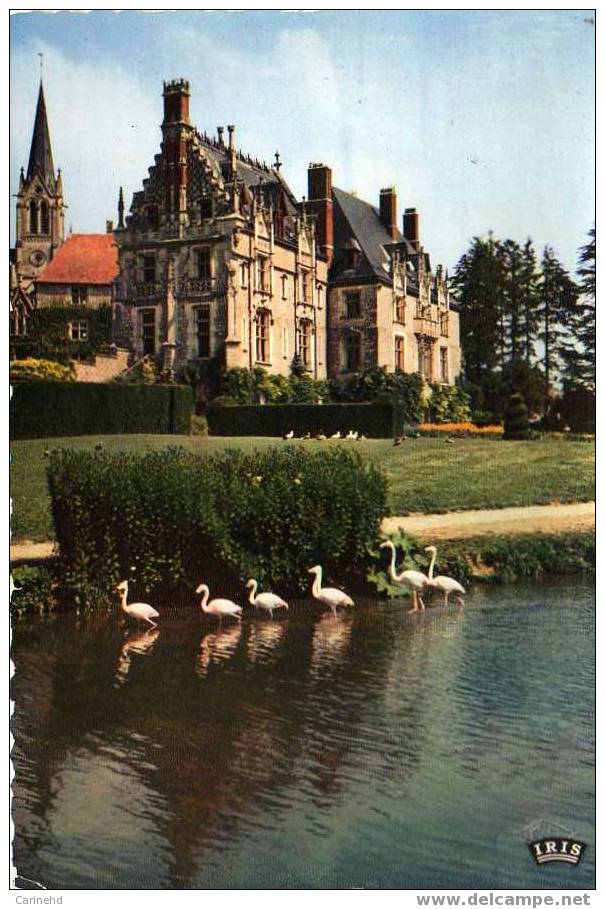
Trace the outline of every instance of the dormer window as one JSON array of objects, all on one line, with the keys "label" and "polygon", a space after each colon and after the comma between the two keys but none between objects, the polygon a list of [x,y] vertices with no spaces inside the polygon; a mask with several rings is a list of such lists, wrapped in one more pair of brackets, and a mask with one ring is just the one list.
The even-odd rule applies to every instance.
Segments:
[{"label": "dormer window", "polygon": [[88,297],[87,295],[88,289],[86,285],[73,284],[71,289],[72,303],[73,306],[81,306],[86,305],[88,301]]}]

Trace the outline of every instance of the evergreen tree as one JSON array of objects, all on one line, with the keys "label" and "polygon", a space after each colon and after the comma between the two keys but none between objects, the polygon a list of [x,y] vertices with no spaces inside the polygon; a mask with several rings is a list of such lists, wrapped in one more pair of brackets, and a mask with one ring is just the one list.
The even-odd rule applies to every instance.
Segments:
[{"label": "evergreen tree", "polygon": [[573,325],[575,314],[578,288],[555,256],[553,249],[547,246],[544,250],[541,265],[541,276],[539,288],[540,296],[541,340],[543,345],[543,364],[547,393],[561,366],[565,370],[573,338]]},{"label": "evergreen tree", "polygon": [[589,242],[580,249],[578,273],[580,281],[576,308],[572,322],[573,342],[564,354],[567,370],[566,379],[571,386],[581,386],[593,390],[595,386],[596,376],[596,236],[594,228],[589,231]]},{"label": "evergreen tree", "polygon": [[509,362],[514,366],[522,355],[523,345],[523,305],[524,301],[523,286],[523,263],[521,247],[515,241],[508,239],[499,246],[498,250],[502,271],[503,334],[503,362]]},{"label": "evergreen tree", "polygon": [[522,249],[521,280],[523,297],[522,308],[522,333],[523,355],[527,365],[531,364],[535,356],[535,347],[540,323],[539,310],[540,299],[539,292],[539,271],[537,265],[536,253],[532,241],[528,238]]},{"label": "evergreen tree", "polygon": [[460,339],[464,357],[466,378],[474,383],[479,383],[496,368],[501,365],[503,350],[503,295],[504,273],[498,244],[490,233],[487,241],[475,236],[468,251],[462,256],[457,264],[451,281],[460,310]]}]

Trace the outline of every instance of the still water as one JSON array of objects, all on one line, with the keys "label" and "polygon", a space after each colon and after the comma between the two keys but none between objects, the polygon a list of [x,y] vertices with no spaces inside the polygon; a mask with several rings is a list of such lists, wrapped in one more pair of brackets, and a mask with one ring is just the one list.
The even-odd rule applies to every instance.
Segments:
[{"label": "still water", "polygon": [[[407,615],[408,601],[362,603],[336,621],[305,601],[273,621],[248,612],[242,627],[217,628],[195,611],[165,611],[158,632],[127,631],[116,613],[84,619],[68,616],[17,622],[13,638],[15,864],[20,874],[49,888],[588,888],[594,886],[594,602],[589,581],[498,587],[471,592],[464,610],[435,608],[422,615]],[[589,844],[581,865],[534,866],[526,842],[550,834],[575,837]]]}]

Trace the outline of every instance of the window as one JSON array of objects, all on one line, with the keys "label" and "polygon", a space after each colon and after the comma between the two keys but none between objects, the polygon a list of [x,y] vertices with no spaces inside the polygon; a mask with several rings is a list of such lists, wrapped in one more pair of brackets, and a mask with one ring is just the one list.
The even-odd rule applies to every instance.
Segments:
[{"label": "window", "polygon": [[395,302],[395,317],[396,321],[400,323],[405,325],[405,320],[406,308],[405,297],[401,296],[397,296]]},{"label": "window", "polygon": [[258,267],[259,287],[260,291],[269,292],[269,263],[267,258],[261,255],[258,259]]},{"label": "window", "polygon": [[47,201],[42,201],[40,208],[40,233],[47,235],[50,233],[49,222],[49,209]]},{"label": "window", "polygon": [[211,278],[211,256],[209,247],[195,250],[196,270],[197,279],[206,280]]},{"label": "window", "polygon": [[256,361],[263,363],[269,363],[269,343],[270,315],[267,310],[258,310],[256,317]]},{"label": "window", "polygon": [[345,343],[345,367],[348,372],[354,372],[358,371],[361,365],[361,335],[356,332],[350,332],[347,337]]},{"label": "window", "polygon": [[196,325],[197,353],[198,357],[205,358],[210,357],[210,309],[209,305],[203,305],[196,308]]},{"label": "window", "polygon": [[307,319],[299,321],[298,334],[298,355],[303,365],[310,367],[311,365],[311,322]]},{"label": "window", "polygon": [[240,266],[240,282],[242,288],[247,288],[249,281],[249,263],[243,262]]},{"label": "window", "polygon": [[72,301],[72,305],[77,306],[86,305],[88,301],[87,293],[88,289],[86,285],[72,285],[71,292]]},{"label": "window", "polygon": [[317,302],[317,309],[322,309],[323,301],[323,288],[320,284],[317,287],[317,294],[316,298]]},{"label": "window", "polygon": [[351,292],[345,294],[345,317],[348,319],[353,319],[360,318],[361,314],[361,307],[360,292]]},{"label": "window", "polygon": [[310,271],[303,271],[301,275],[301,280],[302,302],[312,302],[311,275]]},{"label": "window", "polygon": [[395,336],[395,371],[404,371],[405,353],[405,340],[403,336]]},{"label": "window", "polygon": [[38,234],[38,211],[36,203],[34,200],[31,200],[29,204],[29,232],[32,234]]},{"label": "window", "polygon": [[145,284],[154,284],[156,279],[156,259],[154,254],[148,254],[143,257],[143,280]]},{"label": "window", "polygon": [[287,333],[287,328],[284,326],[282,330],[282,353],[284,358],[287,358],[288,354]]},{"label": "window", "polygon": [[288,280],[286,275],[284,274],[281,278],[281,291],[282,299],[286,299],[287,297],[287,288]]},{"label": "window", "polygon": [[200,204],[200,216],[201,220],[207,220],[213,218],[213,202],[212,198],[205,198],[207,197],[201,199]]},{"label": "window", "polygon": [[70,323],[70,338],[74,341],[85,341],[88,337],[88,322],[85,320],[77,320]]},{"label": "window", "polygon": [[242,350],[247,352],[248,348],[248,323],[247,319],[244,315],[242,318]]},{"label": "window", "polygon": [[159,226],[159,211],[157,205],[149,205],[147,207],[146,214],[148,225],[151,230],[158,230]]},{"label": "window", "polygon": [[448,315],[447,311],[441,313],[440,318],[440,333],[442,337],[449,337],[449,326]]},{"label": "window", "polygon": [[156,347],[155,328],[155,310],[151,309],[141,310],[141,325],[143,348],[144,355],[151,355],[155,354]]},{"label": "window", "polygon": [[447,347],[440,347],[440,375],[441,381],[445,383],[449,382],[449,370],[448,351]]},{"label": "window", "polygon": [[423,309],[423,307],[419,299],[418,300],[416,304],[416,318],[423,318],[424,314]]},{"label": "window", "polygon": [[418,370],[423,377],[428,380],[432,380],[433,376],[433,366],[432,345],[425,340],[419,337],[418,342]]}]

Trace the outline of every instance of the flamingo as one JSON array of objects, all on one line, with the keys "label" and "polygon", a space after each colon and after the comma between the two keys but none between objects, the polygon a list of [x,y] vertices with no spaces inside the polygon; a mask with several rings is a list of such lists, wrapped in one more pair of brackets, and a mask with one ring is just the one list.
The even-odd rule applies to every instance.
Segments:
[{"label": "flamingo", "polygon": [[421,593],[425,586],[429,586],[429,578],[421,572],[416,570],[407,570],[398,575],[396,572],[396,548],[391,540],[387,540],[381,544],[380,548],[390,547],[392,553],[389,568],[389,577],[396,583],[402,584],[410,590],[412,595],[413,607],[408,612],[412,613],[418,611],[418,601],[423,611],[425,608]]},{"label": "flamingo", "polygon": [[290,609],[288,604],[278,596],[269,592],[265,592],[257,594],[258,584],[256,580],[250,578],[245,587],[250,590],[249,601],[255,608],[259,607],[268,611],[272,620],[274,610],[280,608]]},{"label": "flamingo", "polygon": [[151,606],[145,603],[137,603],[127,604],[128,590],[128,580],[123,580],[118,584],[117,589],[120,596],[120,603],[122,611],[129,617],[147,622],[153,628],[157,627],[157,623],[153,620],[159,617],[159,613]]},{"label": "flamingo", "polygon": [[337,616],[337,607],[354,606],[353,600],[345,593],[341,590],[334,588],[321,588],[322,574],[322,569],[320,564],[308,569],[309,573],[316,575],[312,587],[312,595],[322,603],[330,607],[335,617]]},{"label": "flamingo", "polygon": [[207,584],[200,584],[196,590],[197,595],[203,593],[203,597],[200,605],[203,612],[218,617],[220,625],[223,616],[228,617],[232,617],[241,623],[242,615],[242,607],[227,599],[221,598],[213,599],[208,604],[209,590]]},{"label": "flamingo", "polygon": [[435,546],[426,546],[424,552],[430,552],[432,556],[429,569],[428,579],[429,585],[435,587],[444,593],[444,598],[443,605],[447,607],[449,595],[453,593],[459,594],[456,599],[460,605],[463,605],[462,597],[466,592],[463,586],[456,580],[447,576],[441,576],[433,577],[434,568],[437,554],[437,550]]}]

